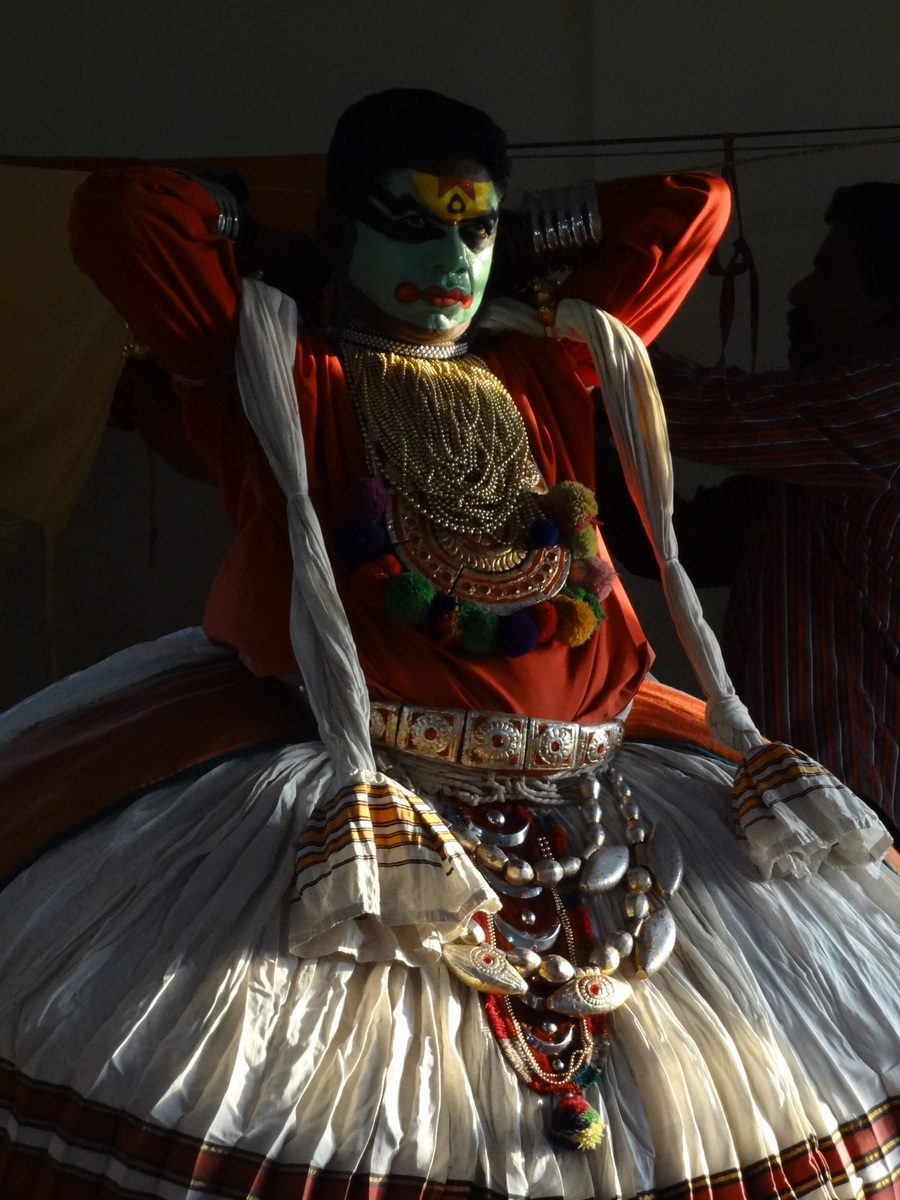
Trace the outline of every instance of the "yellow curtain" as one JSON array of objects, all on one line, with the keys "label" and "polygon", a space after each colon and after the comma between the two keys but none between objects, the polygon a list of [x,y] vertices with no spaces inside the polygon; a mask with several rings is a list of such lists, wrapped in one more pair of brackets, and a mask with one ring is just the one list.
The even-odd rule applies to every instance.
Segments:
[{"label": "yellow curtain", "polygon": [[81,172],[38,167],[0,166],[0,362],[3,374],[0,389],[0,508],[55,531],[64,527],[93,460],[104,426],[126,336],[125,324],[84,275],[72,264],[68,246],[67,217],[72,192],[85,175]]}]

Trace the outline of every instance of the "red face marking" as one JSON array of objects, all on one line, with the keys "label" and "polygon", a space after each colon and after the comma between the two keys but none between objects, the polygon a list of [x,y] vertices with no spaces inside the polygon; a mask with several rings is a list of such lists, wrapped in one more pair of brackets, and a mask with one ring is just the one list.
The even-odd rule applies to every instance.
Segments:
[{"label": "red face marking", "polygon": [[445,308],[458,305],[464,310],[469,308],[473,301],[473,295],[464,293],[459,289],[444,290],[433,285],[425,289],[421,289],[410,283],[401,283],[395,288],[394,295],[396,299],[402,303],[411,303],[421,299],[438,308]]},{"label": "red face marking", "polygon": [[474,201],[476,195],[474,181],[454,177],[438,176],[437,191],[439,198],[443,197],[447,192],[453,189],[457,189]]}]

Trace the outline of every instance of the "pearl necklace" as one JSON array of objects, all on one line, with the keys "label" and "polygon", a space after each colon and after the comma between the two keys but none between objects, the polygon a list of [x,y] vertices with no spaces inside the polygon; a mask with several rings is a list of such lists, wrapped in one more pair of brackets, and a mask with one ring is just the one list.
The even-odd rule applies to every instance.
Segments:
[{"label": "pearl necklace", "polygon": [[525,422],[504,386],[476,355],[447,360],[414,358],[402,353],[372,351],[345,339],[340,350],[345,372],[360,418],[370,468],[437,525],[459,534],[499,536],[519,509],[530,500],[531,459]]},{"label": "pearl necklace", "polygon": [[388,352],[407,357],[421,359],[446,360],[459,358],[468,354],[468,342],[464,337],[449,343],[408,343],[388,338],[359,319],[355,319],[340,327],[337,333],[338,339],[383,352]]}]

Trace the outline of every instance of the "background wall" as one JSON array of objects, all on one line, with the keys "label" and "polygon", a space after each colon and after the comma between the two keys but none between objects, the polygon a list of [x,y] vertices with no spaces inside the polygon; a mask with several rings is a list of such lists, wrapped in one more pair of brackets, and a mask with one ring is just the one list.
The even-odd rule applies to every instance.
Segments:
[{"label": "background wall", "polygon": [[[649,0],[615,5],[602,0],[396,0],[383,4],[351,0],[329,6],[297,0],[265,0],[252,6],[229,0],[91,0],[75,5],[59,0],[5,0],[0,64],[0,154],[164,157],[322,152],[340,109],[366,91],[399,84],[435,87],[487,108],[518,142],[867,126],[899,121],[895,75],[900,36],[900,7],[883,0],[837,3],[824,0]],[[211,491],[175,476],[127,434],[110,431],[69,527],[55,546],[51,588],[47,587],[40,535],[33,530],[0,579],[0,701],[9,702],[48,681],[52,642],[60,672],[79,668],[120,647],[200,620],[207,583],[230,538]],[[835,186],[865,178],[900,179],[895,132],[759,138],[738,142],[740,196],[745,232],[756,254],[762,282],[761,366],[783,362],[785,292],[802,274],[822,234],[821,212]],[[521,156],[515,188],[678,167],[718,166],[720,143],[698,142],[610,148],[603,156]],[[708,362],[717,358],[717,284],[705,277],[666,333],[665,346]],[[638,605],[660,654],[656,673],[670,682],[692,686],[653,585],[634,585]],[[742,293],[728,358],[741,366],[748,363],[746,299]],[[681,465],[679,477],[687,490],[709,475]],[[705,597],[715,621],[725,597],[717,592]]]}]

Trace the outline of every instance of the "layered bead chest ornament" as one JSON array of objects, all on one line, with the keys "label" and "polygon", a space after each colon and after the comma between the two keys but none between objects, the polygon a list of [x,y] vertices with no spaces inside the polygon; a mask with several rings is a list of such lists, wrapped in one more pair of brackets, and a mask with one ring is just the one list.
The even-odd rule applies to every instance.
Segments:
[{"label": "layered bead chest ornament", "polygon": [[616,572],[597,554],[596,499],[584,485],[566,480],[548,490],[530,453],[524,421],[506,389],[477,356],[427,358],[373,336],[362,346],[351,338],[342,340],[342,360],[363,433],[371,476],[358,481],[349,502],[355,516],[337,535],[337,549],[362,600],[425,632],[435,640],[477,654],[496,652],[515,657],[554,640],[573,647],[590,640],[604,616],[600,603],[611,589]]},{"label": "layered bead chest ornament", "polygon": [[[457,942],[444,946],[443,961],[461,980],[485,994],[484,1005],[489,1024],[513,1070],[529,1089],[558,1097],[551,1120],[551,1133],[565,1144],[586,1151],[600,1144],[604,1123],[581,1092],[599,1078],[608,1048],[607,1015],[629,999],[633,988],[624,971],[645,979],[666,962],[675,944],[675,924],[666,902],[680,886],[683,870],[681,852],[664,825],[648,826],[622,775],[613,769],[586,779],[579,787],[580,812],[587,832],[584,855],[573,855],[565,833],[549,812],[518,803],[474,807],[449,800],[442,815],[503,902],[499,914],[475,914]],[[585,902],[611,890],[624,883],[620,925],[598,938]],[[610,844],[604,828],[604,792],[615,808],[624,827],[624,844]]]}]

